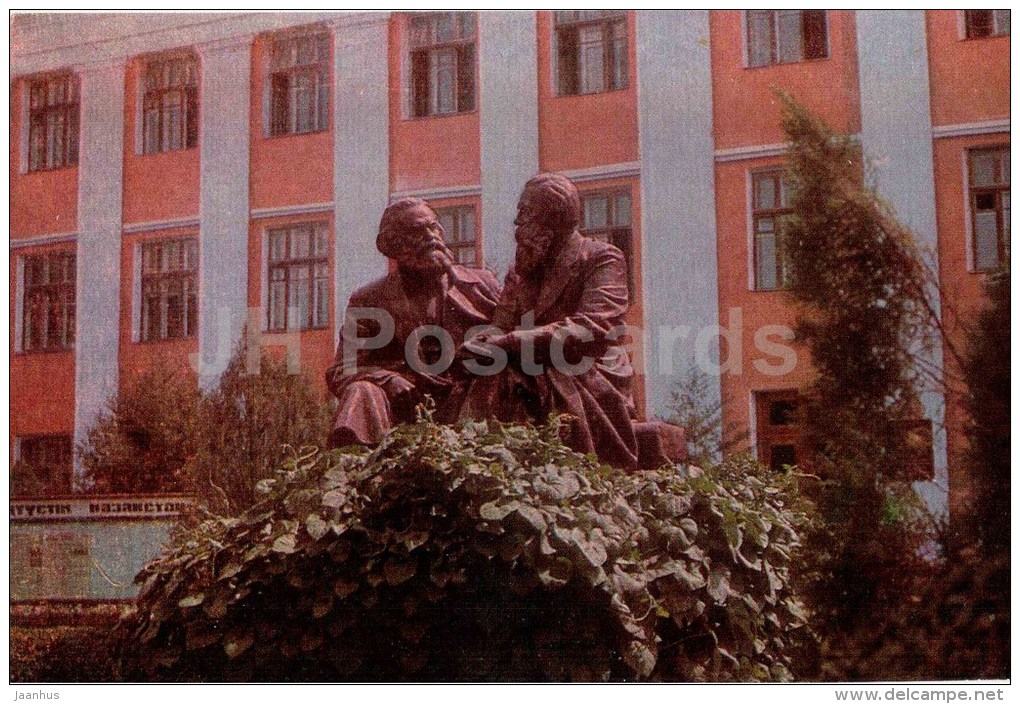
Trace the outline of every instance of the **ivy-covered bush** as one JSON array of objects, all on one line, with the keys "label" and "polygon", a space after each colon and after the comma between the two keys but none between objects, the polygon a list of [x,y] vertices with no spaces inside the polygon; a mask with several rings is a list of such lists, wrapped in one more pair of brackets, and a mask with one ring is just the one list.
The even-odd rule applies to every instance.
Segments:
[{"label": "ivy-covered bush", "polygon": [[112,658],[109,628],[94,626],[70,626],[28,627],[13,625],[9,631],[9,680],[13,683],[107,682],[116,680],[116,664]]},{"label": "ivy-covered bush", "polygon": [[125,679],[204,680],[666,680],[789,679],[788,649],[808,628],[789,575],[807,513],[796,507],[794,477],[768,474],[744,460],[707,471],[670,469],[627,475],[567,449],[558,439],[557,423],[541,429],[476,422],[458,429],[434,424],[426,413],[417,424],[399,427],[373,452],[297,450],[276,478],[259,483],[265,499],[240,517],[209,520],[179,539],[179,545],[141,571],[137,614],[119,626]]},{"label": "ivy-covered bush", "polygon": [[930,680],[1005,679],[1010,678],[1010,567],[1008,553],[989,560],[972,551],[965,551],[949,563],[932,570],[931,580],[915,594],[907,594],[896,609],[874,628],[856,633],[849,638],[829,644],[822,675],[826,680]]}]

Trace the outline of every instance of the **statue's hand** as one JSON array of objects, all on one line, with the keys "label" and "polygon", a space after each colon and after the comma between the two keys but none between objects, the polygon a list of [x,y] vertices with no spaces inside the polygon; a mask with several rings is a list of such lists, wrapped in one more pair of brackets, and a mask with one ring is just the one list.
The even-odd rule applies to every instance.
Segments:
[{"label": "statue's hand", "polygon": [[477,357],[490,358],[492,347],[508,349],[511,343],[510,336],[502,333],[482,333],[465,341],[458,352],[458,357]]},{"label": "statue's hand", "polygon": [[412,392],[415,388],[414,384],[399,374],[395,374],[388,379],[383,383],[383,387],[387,395],[392,400],[398,399]]}]

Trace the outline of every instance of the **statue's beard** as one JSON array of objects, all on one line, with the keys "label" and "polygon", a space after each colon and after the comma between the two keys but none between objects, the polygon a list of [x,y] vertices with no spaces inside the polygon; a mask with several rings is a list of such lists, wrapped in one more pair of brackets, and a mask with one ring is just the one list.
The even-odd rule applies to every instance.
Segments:
[{"label": "statue's beard", "polygon": [[526,232],[519,232],[518,241],[519,242],[515,255],[515,270],[521,276],[527,278],[534,277],[540,274],[546,262],[553,233],[549,231],[541,231],[536,229]]}]

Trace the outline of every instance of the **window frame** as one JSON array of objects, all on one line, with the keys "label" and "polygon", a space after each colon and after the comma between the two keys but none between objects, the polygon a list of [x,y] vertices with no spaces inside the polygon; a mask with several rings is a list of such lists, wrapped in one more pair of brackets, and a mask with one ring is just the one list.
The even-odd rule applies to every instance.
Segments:
[{"label": "window frame", "polygon": [[[459,239],[452,239],[450,230],[444,226],[444,239],[448,248],[454,256],[455,263],[474,268],[480,267],[483,260],[480,240],[478,234],[479,221],[476,204],[471,203],[461,203],[463,204],[440,205],[434,205],[433,209],[440,223],[445,215],[453,216],[456,230],[453,234]],[[472,240],[459,240],[464,228],[464,216],[470,212],[473,221],[472,228]],[[462,262],[459,256],[462,251],[474,249],[474,257],[471,263]]]},{"label": "window frame", "polygon": [[[333,60],[334,52],[332,32],[325,26],[312,25],[269,34],[266,41],[264,93],[265,117],[264,135],[267,139],[315,134],[331,131],[333,123]],[[315,76],[310,116],[313,128],[299,131],[295,91],[291,90],[292,76]],[[282,52],[282,45],[303,40],[326,43],[324,47],[314,44],[315,61],[306,63],[294,62],[283,65],[278,54]],[[281,115],[276,111],[280,105],[277,76],[287,76],[286,95],[286,112]],[[325,103],[324,114],[320,113],[323,99]],[[325,48],[325,59],[318,55]]]},{"label": "window frame", "polygon": [[[191,150],[198,147],[200,124],[199,88],[200,84],[200,63],[196,54],[188,49],[148,56],[143,58],[138,71],[137,154],[143,156]],[[164,96],[180,92],[184,115],[180,122],[181,146],[164,149],[164,121],[162,109]],[[166,65],[174,62],[185,62],[191,65],[184,68],[192,74],[182,86],[169,87],[165,85],[150,89],[148,84],[150,71],[157,65]],[[156,120],[157,148],[150,151],[148,141],[148,107],[151,99],[157,101]]]},{"label": "window frame", "polygon": [[[824,29],[823,55],[808,57],[806,49],[807,34],[804,30],[804,13],[812,10],[744,10],[742,14],[744,67],[748,69],[762,68],[806,62],[827,60],[831,58],[830,19],[828,10],[819,10],[822,16]],[[799,59],[781,59],[780,24],[778,15],[782,12],[800,12],[801,30],[801,42]],[[753,49],[751,12],[769,12],[770,39],[769,50],[770,60],[763,63],[754,63],[755,53]]]},{"label": "window frame", "polygon": [[[634,248],[635,238],[634,234],[633,207],[634,202],[633,189],[628,185],[601,187],[581,191],[581,220],[578,231],[584,236],[609,243],[621,250],[625,256],[628,278],[628,290],[632,305],[637,294]],[[606,198],[606,225],[601,227],[589,227],[587,222],[588,210],[587,204],[589,199]],[[628,223],[624,225],[616,222],[617,199],[625,195],[629,202],[628,209]],[[625,238],[626,246],[622,247],[618,243],[621,237]],[[606,235],[605,239],[598,235]]]},{"label": "window frame", "polygon": [[[406,95],[404,119],[413,120],[449,117],[474,113],[478,110],[479,75],[478,46],[478,13],[474,11],[457,11],[404,13],[404,83]],[[438,104],[440,99],[435,87],[437,70],[433,66],[433,52],[454,52],[452,91],[455,110],[440,113]],[[426,24],[444,15],[450,15],[457,29],[455,38],[444,41],[433,40],[435,31],[432,25],[428,25],[429,38],[423,43],[414,43],[414,23]],[[416,54],[424,54],[427,64],[427,110],[421,113],[419,109],[423,102],[419,95],[418,73],[416,69]],[[462,72],[461,53],[465,47],[470,47],[470,72]],[[467,16],[472,16],[470,36],[463,35],[463,19]],[[463,99],[466,105],[461,105]]]},{"label": "window frame", "polygon": [[[991,185],[974,185],[974,155],[982,153],[997,153],[996,164],[996,173],[1002,173],[1001,154],[1010,155],[1010,144],[990,144],[964,149],[965,180],[967,192],[967,223],[970,233],[968,248],[968,259],[971,271],[977,273],[986,273],[995,270],[1006,258],[1007,240],[1004,227],[1009,225],[1008,218],[1004,217],[1002,198],[1002,193],[1010,193],[1011,184],[999,181]],[[994,265],[985,267],[979,266],[978,251],[978,239],[976,198],[980,195],[993,194],[995,200],[997,251],[997,260]]]},{"label": "window frame", "polygon": [[[961,27],[961,39],[966,40],[976,40],[1010,36],[1009,28],[1003,31],[1001,25],[1001,12],[1010,13],[1009,9],[999,9],[997,10],[962,10]],[[971,21],[975,14],[981,12],[991,12],[991,27],[989,33],[985,34],[976,34],[971,31],[974,25]]]},{"label": "window frame", "polygon": [[[266,256],[263,271],[265,278],[265,331],[270,334],[328,329],[333,291],[332,260],[332,240],[329,220],[317,219],[277,224],[265,227]],[[296,326],[292,326],[290,318],[291,282],[290,271],[296,267],[306,267],[308,274],[308,288],[307,317]],[[283,271],[283,326],[275,324],[274,308],[273,277],[274,271]],[[305,228],[309,237],[307,256],[291,258],[291,234]],[[324,282],[324,319],[319,323],[315,320],[316,310],[315,284],[319,281]],[[284,235],[284,258],[273,260],[274,236]],[[316,241],[319,234],[325,237],[324,246],[325,254],[315,254]],[[318,265],[325,265],[325,276],[316,277],[315,269]]]},{"label": "window frame", "polygon": [[[749,210],[748,211],[750,260],[751,270],[750,282],[752,291],[763,292],[788,290],[790,284],[789,275],[789,266],[783,260],[782,234],[779,229],[779,221],[793,212],[788,202],[790,185],[785,182],[783,166],[779,165],[753,169],[748,172]],[[759,220],[772,218],[775,223],[772,233],[775,240],[776,265],[775,270],[776,287],[765,287],[760,284],[760,259],[758,243],[763,234],[758,229]],[[758,209],[758,180],[768,177],[775,178],[773,200],[781,207]],[[787,203],[783,204],[783,197],[787,196]]]},{"label": "window frame", "polygon": [[[147,239],[138,243],[138,294],[139,298],[138,319],[138,337],[136,342],[148,344],[197,338],[200,319],[198,288],[200,260],[199,238],[197,234],[191,234]],[[183,282],[190,279],[189,294],[180,294],[182,308],[181,315],[183,330],[178,334],[170,334],[168,305],[164,302],[160,304],[159,335],[155,336],[148,335],[148,287],[152,285],[158,286],[163,282]],[[178,243],[192,251],[182,254],[182,259],[186,265],[190,263],[190,269],[178,269],[166,271],[146,272],[146,250],[152,248],[161,248],[172,243]],[[160,249],[160,259],[162,260],[162,249]]]},{"label": "window frame", "polygon": [[[80,78],[75,73],[68,71],[39,75],[25,80],[25,102],[26,108],[24,128],[26,136],[27,148],[25,152],[25,173],[35,173],[77,167],[79,159],[81,124]],[[43,106],[33,106],[33,94],[36,89],[42,86],[45,93],[49,94],[49,84],[64,80],[69,82],[65,90],[70,94],[70,98],[60,103],[50,104],[47,96],[43,101]],[[50,150],[49,125],[48,117],[52,114],[64,114],[64,119],[60,129],[63,139],[60,159],[59,163],[49,161]],[[40,157],[36,151],[36,142],[41,142],[43,151]],[[36,138],[37,129],[42,129],[41,140]]]},{"label": "window frame", "polygon": [[[771,468],[773,448],[793,446],[797,465],[803,467],[806,460],[806,449],[801,428],[803,415],[803,400],[798,389],[765,389],[752,391],[753,407],[756,413],[753,419],[755,430],[755,450],[758,461]],[[796,418],[792,422],[781,424],[771,423],[772,403],[788,403],[792,401],[795,405]]]},{"label": "window frame", "polygon": [[[569,20],[561,20],[560,12],[581,12],[574,10],[562,11],[552,11],[552,84],[554,97],[560,98],[585,96],[627,90],[631,84],[630,76],[631,58],[630,13],[626,10],[599,10],[607,14],[591,18],[576,17]],[[580,36],[582,29],[599,26],[601,30],[601,44],[603,48],[602,89],[583,91],[582,86],[584,77]],[[574,90],[569,90],[563,74],[564,69],[562,57],[564,36],[573,32],[573,46],[576,53],[573,59],[573,70],[577,72],[571,79]],[[623,43],[622,52],[617,52],[614,47],[613,27],[623,24]],[[618,57],[622,62],[621,82],[617,85],[615,61]]]},{"label": "window frame", "polygon": [[[20,345],[18,352],[27,354],[46,353],[57,353],[73,351],[76,343],[77,301],[77,254],[76,249],[63,248],[31,254],[21,255],[19,264],[21,292],[19,290],[19,335]],[[49,343],[49,315],[48,308],[43,322],[44,340],[42,346],[32,346],[33,339],[30,333],[32,322],[34,318],[30,316],[33,294],[38,293],[43,296],[56,294],[61,311],[61,324],[64,329],[61,341],[54,344]],[[70,279],[65,275],[62,281],[40,283],[32,279],[33,263],[45,260],[46,278],[50,278],[50,269],[54,260],[63,260],[61,265],[70,268]]]}]

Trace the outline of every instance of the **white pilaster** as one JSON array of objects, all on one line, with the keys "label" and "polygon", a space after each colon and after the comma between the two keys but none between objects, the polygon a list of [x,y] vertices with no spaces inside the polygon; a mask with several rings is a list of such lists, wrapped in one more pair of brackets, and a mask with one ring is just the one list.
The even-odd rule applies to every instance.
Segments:
[{"label": "white pilaster", "polygon": [[524,185],[538,171],[537,38],[536,19],[534,11],[486,11],[478,15],[479,99],[481,143],[481,221],[485,264],[502,278],[514,256],[513,222],[520,193]]},{"label": "white pilaster", "polygon": [[[857,10],[856,17],[863,149],[874,167],[879,193],[895,208],[897,219],[913,231],[933,272],[938,272],[932,133],[925,14],[924,10]],[[933,421],[935,486],[925,482],[917,487],[934,511],[945,511],[948,485],[947,442],[945,428],[945,396],[941,389],[927,383],[920,397],[927,417]],[[942,349],[937,344],[932,351],[918,350],[937,370],[942,368]],[[928,293],[932,305],[939,311],[940,302],[937,291],[933,289]]]},{"label": "white pilaster", "polygon": [[[707,10],[637,11],[637,86],[641,167],[641,215],[643,289],[645,320],[646,411],[649,416],[664,413],[673,382],[698,361],[715,363],[718,356],[718,286],[714,182],[714,154],[711,69],[709,45],[709,14]],[[704,368],[710,377],[709,392],[717,400],[720,394],[718,374]]]},{"label": "white pilaster", "polygon": [[387,16],[374,13],[363,21],[334,23],[334,142],[333,146],[334,180],[334,333],[337,340],[348,300],[353,291],[386,273],[386,259],[376,250],[375,243],[379,220],[389,201],[389,150],[388,27]]},{"label": "white pilaster", "polygon": [[203,389],[216,386],[247,319],[250,93],[251,69],[251,36],[199,47],[201,59],[200,178],[199,348],[199,382]]},{"label": "white pilaster", "polygon": [[[119,61],[82,67],[79,71],[80,88],[79,184],[77,216],[78,230],[76,295],[75,440],[81,442],[96,419],[105,409],[108,398],[117,392],[118,380],[120,252],[122,212],[124,108],[124,62]],[[76,475],[81,469],[76,459]]]}]

